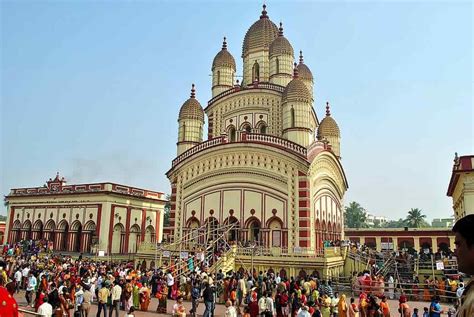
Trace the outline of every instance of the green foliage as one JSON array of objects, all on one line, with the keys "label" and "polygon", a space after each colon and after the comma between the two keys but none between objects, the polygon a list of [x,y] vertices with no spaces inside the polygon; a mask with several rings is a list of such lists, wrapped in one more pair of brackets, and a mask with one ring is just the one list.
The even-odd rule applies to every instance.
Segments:
[{"label": "green foliage", "polygon": [[401,218],[398,220],[391,220],[384,223],[383,227],[386,228],[402,228],[406,226],[405,220]]},{"label": "green foliage", "polygon": [[344,218],[345,226],[349,228],[367,228],[366,220],[367,218],[365,209],[358,203],[354,201],[347,206],[345,208]]},{"label": "green foliage", "polygon": [[425,219],[426,215],[422,214],[422,210],[417,208],[413,208],[408,211],[408,214],[405,220],[406,226],[413,228],[429,227],[429,226]]},{"label": "green foliage", "polygon": [[6,221],[7,217],[3,215],[0,215],[0,221]]}]

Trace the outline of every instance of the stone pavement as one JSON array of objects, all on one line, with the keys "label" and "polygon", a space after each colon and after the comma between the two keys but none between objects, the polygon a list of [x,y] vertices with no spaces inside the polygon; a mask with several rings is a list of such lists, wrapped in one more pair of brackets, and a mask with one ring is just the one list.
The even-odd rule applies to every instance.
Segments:
[{"label": "stone pavement", "polygon": [[[169,299],[167,305],[167,310],[168,314],[159,314],[155,312],[158,304],[158,299],[153,298],[149,307],[150,310],[146,312],[140,311],[136,311],[135,314],[136,317],[161,316],[171,316],[172,308],[175,302]],[[419,309],[419,316],[422,316],[423,307],[429,307],[429,302],[409,302],[409,307],[413,310],[415,307]],[[32,308],[26,308],[26,302],[23,291],[19,292],[21,293],[14,295],[20,307],[20,309],[33,310]],[[401,315],[397,312],[398,307],[398,300],[388,300],[391,312],[391,316],[396,317]],[[225,306],[217,303],[215,311],[215,317],[224,316]],[[90,311],[89,317],[96,317],[97,309],[97,305],[93,304]],[[202,316],[204,309],[204,303],[200,302],[198,309],[198,316]],[[185,301],[184,304],[188,312],[191,307],[191,302]],[[444,303],[442,305],[444,311],[446,312],[450,306]],[[121,311],[119,317],[123,317],[125,315],[125,311]],[[25,317],[28,317],[28,314],[25,314]],[[348,305],[349,303],[349,297],[348,295]],[[107,317],[109,312],[107,310]]]}]

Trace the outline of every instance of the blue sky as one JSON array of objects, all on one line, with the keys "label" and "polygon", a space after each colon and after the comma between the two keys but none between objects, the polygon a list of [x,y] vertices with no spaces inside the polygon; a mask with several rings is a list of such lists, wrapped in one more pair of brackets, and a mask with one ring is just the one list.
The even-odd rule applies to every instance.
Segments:
[{"label": "blue sky", "polygon": [[[1,1],[1,148],[0,193],[5,196],[11,188],[41,185],[58,171],[72,183],[112,181],[168,193],[170,189],[165,175],[176,153],[177,115],[180,107],[189,95],[191,83],[196,83],[197,97],[204,106],[211,94],[210,70],[213,57],[220,49],[223,36],[227,36],[229,49],[236,59],[238,74],[242,74],[241,49],[245,32],[260,15],[261,1],[220,1]],[[472,6],[470,2],[443,1],[325,2],[267,1],[269,17],[276,23],[283,21],[286,36],[296,51],[303,50],[306,63],[315,75],[315,110],[322,119],[326,100],[332,104],[332,113],[341,128],[343,162],[350,187],[345,198],[346,203],[355,200],[372,213],[393,218],[404,217],[410,208],[421,208],[430,218],[451,216],[451,199],[445,196],[455,150],[461,154],[473,154]]]}]

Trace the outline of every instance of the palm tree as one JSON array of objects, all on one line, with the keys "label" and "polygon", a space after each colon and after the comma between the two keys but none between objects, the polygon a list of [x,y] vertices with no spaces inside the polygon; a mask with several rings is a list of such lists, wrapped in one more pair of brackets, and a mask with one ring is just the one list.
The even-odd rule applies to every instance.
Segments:
[{"label": "palm tree", "polygon": [[422,210],[417,208],[413,208],[408,211],[408,215],[405,220],[407,225],[410,227],[417,228],[421,227],[426,225],[426,220],[425,222],[426,215],[422,214]]},{"label": "palm tree", "polygon": [[354,201],[349,204],[350,205],[345,207],[345,215],[344,213],[345,219],[345,225],[350,228],[362,228],[367,227],[366,220],[366,213],[364,208],[358,203]]}]

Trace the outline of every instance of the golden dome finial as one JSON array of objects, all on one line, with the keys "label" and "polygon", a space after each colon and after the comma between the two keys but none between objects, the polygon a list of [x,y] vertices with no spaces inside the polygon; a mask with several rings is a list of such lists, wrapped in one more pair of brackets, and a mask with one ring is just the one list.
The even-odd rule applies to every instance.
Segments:
[{"label": "golden dome finial", "polygon": [[326,102],[326,116],[331,116],[330,109],[330,107],[329,102]]},{"label": "golden dome finial", "polygon": [[293,78],[298,78],[298,73],[297,64],[295,61],[294,66],[294,71]]},{"label": "golden dome finial", "polygon": [[191,98],[195,98],[195,85],[193,82],[191,90],[191,95],[190,96]]},{"label": "golden dome finial", "polygon": [[225,50],[227,49],[227,45],[226,38],[225,35],[223,39],[222,49]]},{"label": "golden dome finial", "polygon": [[299,61],[300,64],[303,64],[304,62],[302,51],[303,50],[300,50]]}]

